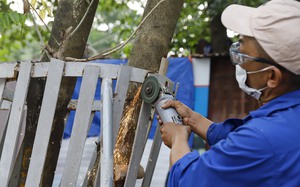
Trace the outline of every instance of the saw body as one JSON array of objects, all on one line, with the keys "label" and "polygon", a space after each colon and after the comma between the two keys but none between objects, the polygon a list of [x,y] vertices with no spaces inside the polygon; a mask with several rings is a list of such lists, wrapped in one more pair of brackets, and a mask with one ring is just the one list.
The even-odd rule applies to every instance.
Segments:
[{"label": "saw body", "polygon": [[157,74],[149,74],[147,78],[145,80],[142,87],[141,96],[143,99],[145,103],[149,103],[152,104],[155,109],[156,112],[160,117],[164,123],[167,122],[171,122],[179,124],[182,124],[182,119],[178,114],[174,108],[169,108],[165,109],[161,108],[162,105],[169,100],[174,100],[174,83],[168,78],[164,76]]}]

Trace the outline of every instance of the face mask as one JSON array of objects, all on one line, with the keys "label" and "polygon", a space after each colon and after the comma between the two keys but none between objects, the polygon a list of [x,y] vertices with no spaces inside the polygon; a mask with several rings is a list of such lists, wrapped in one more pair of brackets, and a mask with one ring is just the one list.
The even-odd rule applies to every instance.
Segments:
[{"label": "face mask", "polygon": [[236,65],[236,79],[240,88],[246,93],[251,96],[258,100],[259,100],[260,97],[262,93],[260,92],[267,88],[267,86],[263,88],[259,89],[255,89],[247,86],[246,84],[247,74],[251,74],[258,73],[265,71],[273,67],[274,66],[267,67],[263,69],[257,71],[247,72],[241,67],[239,66],[241,65]]}]

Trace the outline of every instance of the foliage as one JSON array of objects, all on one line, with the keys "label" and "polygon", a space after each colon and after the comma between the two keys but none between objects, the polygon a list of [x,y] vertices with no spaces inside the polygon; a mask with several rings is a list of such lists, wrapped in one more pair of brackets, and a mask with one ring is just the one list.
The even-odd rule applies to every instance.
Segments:
[{"label": "foliage", "polygon": [[[1,9],[0,18],[0,62],[7,61],[26,60],[33,59],[37,60],[40,56],[44,42],[48,40],[50,33],[46,30],[44,26],[39,26],[39,31],[43,37],[41,42],[32,21],[34,19],[30,13],[22,14],[15,11],[9,7],[16,2],[12,1],[7,4],[6,0],[0,2],[0,11]],[[49,7],[45,9],[44,4],[36,3],[37,12],[45,10],[50,12]]]},{"label": "foliage", "polygon": [[[97,13],[94,25],[88,41],[95,50],[99,52],[109,48],[109,47],[113,47],[126,40],[130,35],[137,27],[141,20],[142,14],[138,15],[137,10],[130,9],[128,5],[131,2],[128,0],[107,0],[103,1],[100,1],[97,11]],[[129,55],[132,44],[133,43],[129,43],[121,50],[111,55],[115,58],[120,58],[124,57],[125,58]],[[142,2],[136,2],[142,7],[143,7]],[[94,37],[95,35],[101,36],[103,37]]]},{"label": "foliage", "polygon": [[11,28],[14,25],[19,25],[23,26],[25,22],[26,18],[26,16],[11,10],[9,7],[12,3],[6,4],[5,1],[1,1],[0,4],[0,33],[2,33],[6,30]]},{"label": "foliage", "polygon": [[268,1],[269,0],[201,0],[203,4],[203,2],[207,2],[208,5],[206,10],[205,11],[207,16],[211,18],[221,13],[224,9],[226,7],[231,4],[238,4],[245,5],[253,7],[256,7]]},{"label": "foliage", "polygon": [[[226,6],[233,3],[242,4],[255,7],[267,1],[268,0],[186,0],[183,7],[171,45],[171,55],[187,55],[193,52],[195,46],[200,39],[204,39],[209,42],[211,41],[210,26],[210,20],[215,16],[221,13]],[[142,15],[136,15],[137,12],[129,9],[127,5],[129,1],[127,0],[121,0],[117,1],[113,0],[100,1],[98,13],[101,19],[98,19],[98,23],[105,23],[109,25],[113,25],[108,31],[104,31],[109,34],[111,40],[108,40],[105,36],[104,40],[113,46],[117,43],[125,40],[136,27],[139,23]],[[130,55],[126,51],[130,51],[130,46],[127,46],[127,50],[120,52],[124,55]],[[141,4],[141,1],[136,1]]]},{"label": "foliage", "polygon": [[13,25],[19,25],[19,23],[22,27],[24,25],[26,17],[21,14],[18,13],[13,11],[10,11],[5,13],[1,12],[0,15],[0,31],[1,33],[5,31],[4,30],[10,29],[12,26]]},{"label": "foliage", "polygon": [[268,0],[186,0],[179,19],[173,40],[172,44],[172,48],[173,54],[178,55],[187,55],[193,52],[197,43],[201,38],[209,42],[211,41],[210,22],[212,18],[222,13],[222,12],[228,5],[233,4],[239,4],[251,6],[256,7],[266,2]]},{"label": "foliage", "polygon": [[192,52],[199,39],[204,39],[210,42],[210,36],[209,21],[203,11],[207,5],[206,3],[201,4],[200,0],[186,0],[183,7],[179,20],[177,24],[177,29],[175,30],[175,34],[171,45],[172,49],[174,55],[187,55]]},{"label": "foliage", "polygon": [[[141,20],[142,16],[142,11],[145,5],[145,0],[102,0],[99,3],[93,26],[89,39],[89,54],[94,55],[110,47],[113,47],[126,40],[137,27]],[[195,46],[200,39],[204,39],[209,42],[211,41],[210,26],[210,20],[215,16],[221,13],[226,6],[233,3],[248,5],[255,7],[267,1],[268,0],[185,0],[185,1],[170,48],[172,52],[169,54],[178,55],[187,55],[193,52]],[[10,3],[5,0],[0,1],[0,61],[29,59],[32,58],[38,58],[41,51],[41,49],[36,31],[29,16],[18,13],[10,9]],[[32,13],[36,15],[37,12],[42,19],[55,15],[55,11],[57,4],[57,0],[30,0],[32,5],[37,11]],[[116,58],[128,57],[132,43],[128,43],[123,49],[118,52],[110,56]],[[43,37],[43,41],[47,41],[50,34],[40,22],[39,29]],[[140,6],[140,10],[133,8],[133,4]],[[35,16],[35,20],[40,19]]]}]

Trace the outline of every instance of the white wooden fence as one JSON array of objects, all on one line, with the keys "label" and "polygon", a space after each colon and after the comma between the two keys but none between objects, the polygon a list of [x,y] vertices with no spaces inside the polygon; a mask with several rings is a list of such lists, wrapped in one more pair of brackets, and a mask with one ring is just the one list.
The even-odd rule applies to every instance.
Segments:
[{"label": "white wooden fence", "polygon": [[[76,186],[84,147],[92,116],[94,111],[101,111],[101,133],[99,137],[102,141],[100,166],[98,184],[102,187],[109,187],[113,186],[113,146],[115,144],[128,87],[130,81],[142,83],[147,75],[148,71],[123,65],[119,65],[92,63],[64,62],[53,58],[51,62],[31,63],[32,62],[10,63],[0,63],[0,103],[1,109],[10,111],[4,128],[0,128],[0,176],[1,186],[5,187],[9,185],[13,168],[14,168],[19,149],[18,145],[26,101],[29,83],[31,78],[43,77],[47,78],[33,149],[26,181],[26,187],[36,187],[40,186],[53,120],[61,81],[63,76],[68,77],[82,77],[82,81],[78,101],[71,101],[75,105],[76,111],[72,133],[68,150],[62,178],[60,186]],[[138,169],[144,149],[148,132],[149,117],[151,112],[151,105],[143,103],[140,113],[132,155],[125,183],[126,187],[135,186]],[[160,136],[156,135],[149,158],[149,160],[142,186],[149,186],[150,184],[161,142]],[[101,79],[101,101],[94,100],[94,96],[98,79]],[[6,83],[11,79],[17,77],[16,86],[14,92],[6,87]],[[112,83],[113,78],[118,80],[113,94]],[[92,160],[96,161],[96,150]],[[88,185],[85,181],[83,186]]]}]

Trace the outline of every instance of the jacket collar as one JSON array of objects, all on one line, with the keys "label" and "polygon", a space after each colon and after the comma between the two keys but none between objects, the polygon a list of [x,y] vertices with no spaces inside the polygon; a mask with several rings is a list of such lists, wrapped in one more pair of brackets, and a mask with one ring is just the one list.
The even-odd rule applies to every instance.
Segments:
[{"label": "jacket collar", "polygon": [[295,90],[297,91],[293,91],[280,96],[270,101],[256,110],[249,113],[249,117],[248,115],[244,120],[248,120],[250,116],[250,118],[264,117],[269,115],[271,113],[276,112],[274,111],[285,109],[296,105],[300,105],[300,90]]}]

